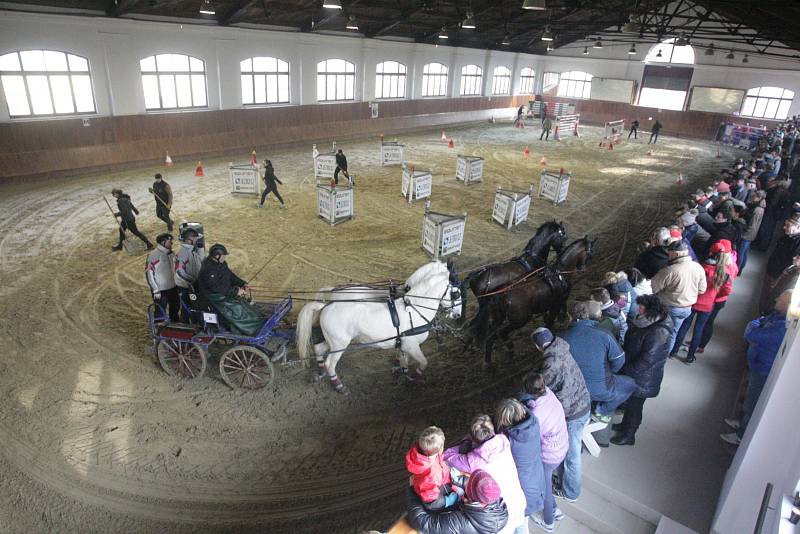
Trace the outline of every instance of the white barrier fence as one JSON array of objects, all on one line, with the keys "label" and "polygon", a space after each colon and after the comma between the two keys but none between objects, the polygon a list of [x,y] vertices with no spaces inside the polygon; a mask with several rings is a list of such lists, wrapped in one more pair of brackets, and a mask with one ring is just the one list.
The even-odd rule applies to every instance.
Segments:
[{"label": "white barrier fence", "polygon": [[462,181],[467,185],[482,181],[482,178],[484,166],[484,157],[457,155],[456,172],[456,179]]},{"label": "white barrier fence", "polygon": [[404,161],[404,145],[394,141],[387,142],[381,141],[381,166],[396,165],[402,165]]},{"label": "white barrier fence", "polygon": [[576,110],[575,104],[557,102],[549,106],[555,116],[559,116],[575,114]]},{"label": "white barrier fence", "polygon": [[625,124],[625,120],[619,120],[617,121],[606,122],[604,126],[604,134],[599,146],[604,148],[606,147],[610,148],[622,141],[622,136],[624,132]]},{"label": "white barrier fence", "polygon": [[409,203],[424,198],[430,197],[432,189],[432,175],[431,171],[416,171],[414,167],[403,163],[402,166],[402,175],[401,194],[407,199]]},{"label": "white barrier fence", "polygon": [[232,162],[229,166],[229,172],[231,189],[231,193],[236,194],[245,194],[260,195],[260,186],[261,182],[258,167],[253,165],[233,165]]},{"label": "white barrier fence", "polygon": [[528,191],[505,190],[498,186],[495,195],[492,217],[495,221],[509,229],[520,224],[525,221],[528,217],[533,189],[533,185],[531,185]]},{"label": "white barrier fence", "polygon": [[463,244],[467,214],[455,215],[446,214],[429,211],[429,201],[424,215],[422,237],[422,248],[435,260],[451,254],[460,254]]},{"label": "white barrier fence", "polygon": [[555,131],[554,138],[557,140],[564,136],[579,136],[578,128],[580,115],[578,114],[570,114],[568,115],[557,115],[555,121]]},{"label": "white barrier fence", "polygon": [[317,194],[318,216],[333,226],[345,221],[355,218],[354,199],[354,189],[350,186],[343,185],[334,187],[328,184],[319,184],[317,187]]},{"label": "white barrier fence", "polygon": [[315,179],[324,178],[333,178],[336,165],[335,157],[336,151],[336,144],[334,140],[332,144],[332,152],[320,153],[315,143],[312,147],[312,154],[314,165],[314,173]]},{"label": "white barrier fence", "polygon": [[537,196],[540,198],[543,197],[552,201],[555,206],[566,200],[568,193],[569,185],[571,177],[571,173],[564,173],[563,168],[559,174],[550,173],[543,169],[540,175],[540,182]]}]

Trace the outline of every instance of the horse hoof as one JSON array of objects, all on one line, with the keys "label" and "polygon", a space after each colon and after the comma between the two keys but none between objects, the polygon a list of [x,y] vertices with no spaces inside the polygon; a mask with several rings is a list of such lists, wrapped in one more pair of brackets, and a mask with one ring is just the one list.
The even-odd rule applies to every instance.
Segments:
[{"label": "horse hoof", "polygon": [[334,386],[333,386],[336,393],[346,396],[349,396],[350,392],[348,388],[343,384],[340,383]]}]

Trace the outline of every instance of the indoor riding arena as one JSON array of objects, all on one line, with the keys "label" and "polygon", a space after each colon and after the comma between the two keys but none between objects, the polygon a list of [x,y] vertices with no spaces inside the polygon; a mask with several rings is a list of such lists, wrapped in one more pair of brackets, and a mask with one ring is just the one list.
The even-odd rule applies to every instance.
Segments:
[{"label": "indoor riding arena", "polygon": [[[4,340],[0,366],[0,529],[1,533],[202,532],[338,533],[547,532],[527,511],[522,525],[468,530],[418,526],[406,508],[410,487],[405,455],[428,425],[441,428],[447,448],[459,444],[477,414],[494,414],[497,402],[521,392],[523,376],[542,367],[531,333],[547,325],[557,337],[572,327],[574,302],[589,300],[608,275],[634,267],[658,229],[681,223],[684,212],[699,216],[696,191],[712,202],[749,160],[758,176],[784,163],[774,178],[793,195],[800,80],[799,8],[790,2],[501,0],[443,1],[284,0],[120,1],[15,1],[0,4],[0,329]],[[705,352],[664,355],[660,393],[651,396],[634,444],[608,441],[612,423],[590,415],[597,432],[583,431],[581,498],[556,497],[555,532],[588,534],[795,532],[800,439],[791,426],[800,348],[793,340],[800,306],[792,297],[775,353],[756,403],[746,326],[759,316],[762,288],[794,218],[791,201],[773,209],[769,191],[764,218],[776,226],[761,249],[752,248]],[[475,331],[479,307],[493,311],[531,282],[568,288],[549,315],[535,311],[525,325],[494,341],[491,363],[486,361],[486,333]],[[559,245],[538,268],[525,261],[528,242],[549,222],[562,223],[564,248],[587,242],[586,262],[563,268]],[[480,298],[468,285],[472,277],[501,262],[512,262],[521,273]],[[231,291],[206,293],[205,272],[224,261],[235,275]],[[446,511],[423,511],[430,521],[458,520],[475,495],[471,487]],[[259,316],[249,335],[217,298]],[[310,337],[317,351],[302,346],[303,308],[319,303]],[[196,278],[181,281],[183,251],[203,260]],[[407,278],[434,260],[437,273],[417,285]],[[724,437],[731,417],[744,429],[734,445]],[[442,284],[415,302],[415,291],[438,279]],[[404,344],[420,337],[423,362]],[[614,431],[629,413],[624,404],[613,417]],[[680,247],[665,246],[671,266]],[[617,339],[630,362],[633,348]]]}]

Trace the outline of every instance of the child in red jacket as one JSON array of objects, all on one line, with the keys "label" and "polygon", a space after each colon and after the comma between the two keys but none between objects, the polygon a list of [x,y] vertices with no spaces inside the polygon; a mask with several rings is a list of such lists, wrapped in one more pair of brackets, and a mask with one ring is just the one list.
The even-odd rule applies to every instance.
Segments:
[{"label": "child in red jacket", "polygon": [[467,477],[449,466],[442,458],[445,440],[443,431],[439,427],[432,426],[424,429],[421,433],[417,441],[409,450],[406,455],[406,466],[411,475],[410,481],[414,491],[421,499],[425,508],[430,511],[437,512],[451,507],[457,503],[460,497],[464,495]]}]

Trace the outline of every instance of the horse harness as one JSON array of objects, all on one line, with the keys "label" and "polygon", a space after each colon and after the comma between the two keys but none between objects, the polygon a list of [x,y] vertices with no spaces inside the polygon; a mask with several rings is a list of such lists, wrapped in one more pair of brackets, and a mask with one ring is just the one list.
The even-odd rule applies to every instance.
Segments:
[{"label": "horse harness", "polygon": [[[395,301],[398,298],[396,286],[391,286],[389,292],[387,303],[392,323],[396,330],[395,343],[395,348],[401,347],[403,337],[419,335],[429,332],[433,327],[433,322],[436,318],[430,321],[410,302],[403,297],[408,313],[409,321],[411,328],[402,332],[400,330],[400,321]],[[413,310],[425,323],[415,327],[411,312]],[[453,289],[451,292],[451,299],[460,298],[460,289]],[[449,284],[448,286],[439,301],[442,299],[449,289]]]}]

